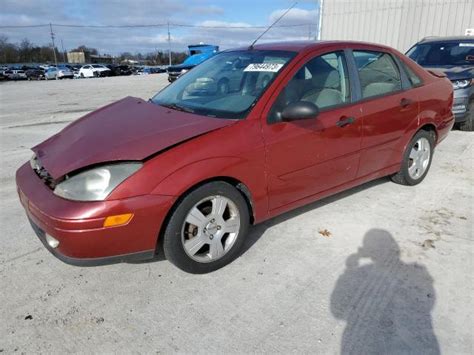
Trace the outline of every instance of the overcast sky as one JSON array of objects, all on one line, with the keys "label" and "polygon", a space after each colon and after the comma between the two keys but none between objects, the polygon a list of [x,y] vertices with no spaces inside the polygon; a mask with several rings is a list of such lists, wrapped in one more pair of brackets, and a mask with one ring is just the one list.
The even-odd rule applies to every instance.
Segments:
[{"label": "overcast sky", "polygon": [[[203,42],[218,45],[223,49],[248,44],[264,30],[244,27],[268,25],[292,5],[294,1],[283,0],[131,0],[1,0],[0,26],[13,25],[31,25],[51,23],[74,25],[137,25],[168,23],[210,26],[237,26],[245,28],[220,29],[171,27],[172,50],[184,50],[188,44]],[[167,50],[167,28],[76,28],[54,27],[58,47],[63,43],[66,50],[82,45],[98,48],[101,53],[117,54],[124,51],[137,52],[148,52],[158,50]],[[317,36],[318,0],[299,2],[278,25],[311,24],[303,26],[272,29],[261,41],[280,40],[299,40]],[[13,42],[18,42],[25,38],[36,44],[50,44],[49,28],[39,28],[0,28],[0,35],[5,35]]]}]

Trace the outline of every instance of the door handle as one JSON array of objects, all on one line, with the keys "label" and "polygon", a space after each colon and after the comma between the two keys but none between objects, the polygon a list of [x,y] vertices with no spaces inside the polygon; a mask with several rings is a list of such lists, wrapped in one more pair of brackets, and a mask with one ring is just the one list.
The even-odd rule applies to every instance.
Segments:
[{"label": "door handle", "polygon": [[356,120],[355,117],[343,117],[335,124],[339,127],[343,127],[350,124],[353,124],[355,121]]},{"label": "door handle", "polygon": [[400,102],[400,106],[403,108],[404,108],[408,106],[414,102],[410,99],[404,98],[402,98]]}]

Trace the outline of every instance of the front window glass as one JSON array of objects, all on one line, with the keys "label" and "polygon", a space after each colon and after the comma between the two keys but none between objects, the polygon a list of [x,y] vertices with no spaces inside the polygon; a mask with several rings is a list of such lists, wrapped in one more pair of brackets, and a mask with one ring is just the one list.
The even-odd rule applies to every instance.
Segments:
[{"label": "front window glass", "polygon": [[407,55],[412,59],[422,66],[445,66],[474,65],[474,41],[455,42],[439,42],[420,44],[415,46],[408,51]]},{"label": "front window glass", "polygon": [[212,57],[188,72],[182,74],[178,80],[164,89],[152,98],[153,103],[170,108],[214,117],[235,119],[244,118],[248,112],[271,82],[296,53],[284,51],[246,50],[248,51],[239,51],[225,52]]},{"label": "front window glass", "polygon": [[305,101],[314,103],[320,110],[340,105],[350,101],[350,89],[346,63],[343,52],[332,52],[312,59],[302,66],[281,92],[274,104],[267,119],[269,123],[277,122],[281,121],[281,113],[287,105],[300,101]]},{"label": "front window glass", "polygon": [[353,51],[354,57],[359,74],[363,98],[367,98],[387,94],[401,90],[402,88],[400,73],[392,57],[387,53],[372,51]]}]

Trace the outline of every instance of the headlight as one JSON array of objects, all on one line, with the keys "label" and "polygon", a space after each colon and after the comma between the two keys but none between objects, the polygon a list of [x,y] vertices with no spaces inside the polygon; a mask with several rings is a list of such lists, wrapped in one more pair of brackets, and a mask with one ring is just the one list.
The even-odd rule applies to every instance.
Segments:
[{"label": "headlight", "polygon": [[84,201],[103,201],[117,186],[134,173],[142,166],[142,163],[134,162],[129,163],[121,163],[105,165],[85,171],[69,177],[57,185],[54,190],[54,194],[69,200]]},{"label": "headlight", "polygon": [[182,75],[189,71],[188,69],[182,69],[180,73]]},{"label": "headlight", "polygon": [[459,89],[463,89],[468,87],[473,83],[474,79],[466,79],[462,80],[458,80],[452,81],[453,86],[454,90]]}]

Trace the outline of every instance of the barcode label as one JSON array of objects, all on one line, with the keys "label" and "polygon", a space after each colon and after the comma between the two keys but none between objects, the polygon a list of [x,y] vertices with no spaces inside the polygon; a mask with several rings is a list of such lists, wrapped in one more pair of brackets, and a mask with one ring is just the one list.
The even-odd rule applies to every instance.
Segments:
[{"label": "barcode label", "polygon": [[282,68],[283,64],[275,63],[252,63],[254,64],[249,64],[244,70],[244,72],[277,72]]}]

